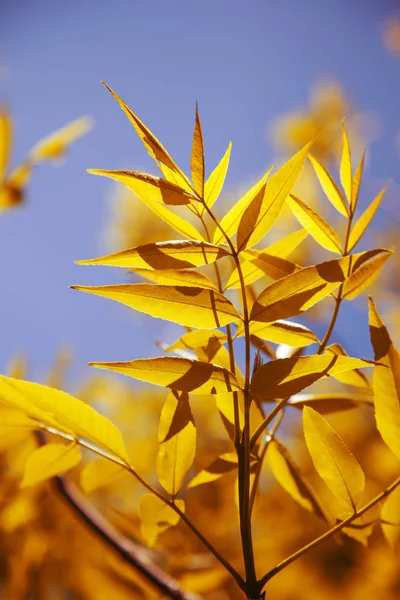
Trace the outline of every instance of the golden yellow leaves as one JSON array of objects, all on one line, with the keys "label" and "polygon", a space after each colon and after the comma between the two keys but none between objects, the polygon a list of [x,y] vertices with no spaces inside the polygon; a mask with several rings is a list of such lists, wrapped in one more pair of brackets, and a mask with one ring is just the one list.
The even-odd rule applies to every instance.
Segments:
[{"label": "golden yellow leaves", "polygon": [[[162,500],[155,496],[150,494],[146,494],[141,499],[139,507],[139,511],[141,526],[141,532],[146,542],[149,546],[153,546],[160,534],[179,522],[180,516],[169,506],[165,504]],[[175,504],[183,513],[185,506],[183,500],[176,500]]]},{"label": "golden yellow leaves", "polygon": [[29,457],[25,467],[25,471],[23,480],[21,484],[22,487],[29,487],[35,485],[40,482],[65,472],[76,466],[81,461],[81,454],[79,446],[75,443],[67,445],[56,443],[49,443],[34,451]]}]

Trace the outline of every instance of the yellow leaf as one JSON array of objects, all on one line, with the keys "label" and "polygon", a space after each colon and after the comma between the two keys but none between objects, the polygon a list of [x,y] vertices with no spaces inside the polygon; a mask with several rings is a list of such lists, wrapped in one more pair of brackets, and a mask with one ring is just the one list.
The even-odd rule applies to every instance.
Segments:
[{"label": "yellow leaf", "polygon": [[134,273],[148,280],[162,285],[191,286],[218,291],[217,285],[206,275],[198,271],[190,269],[181,269],[177,270],[171,269],[160,270],[160,271],[144,269],[134,269]]},{"label": "yellow leaf", "polygon": [[303,412],[303,419],[305,440],[316,470],[334,495],[343,500],[354,512],[365,488],[365,476],[358,462],[348,449],[341,438],[324,418],[310,407],[304,407]]},{"label": "yellow leaf", "polygon": [[0,210],[9,209],[20,205],[24,201],[25,193],[25,189],[32,172],[32,165],[28,163],[24,163],[14,169],[4,183],[0,188]]},{"label": "yellow leaf", "polygon": [[367,229],[375,214],[378,209],[389,186],[388,183],[385,187],[377,196],[359,218],[353,227],[351,231],[349,239],[348,250],[349,252],[356,246]]},{"label": "yellow leaf", "polygon": [[103,83],[107,88],[119,104],[138,134],[149,154],[156,162],[166,178],[171,182],[176,184],[187,191],[193,191],[189,181],[160,142],[148,128],[114,91],[104,82]]},{"label": "yellow leaf", "polygon": [[370,299],[369,312],[369,320],[371,340],[374,351],[375,360],[378,364],[374,367],[373,385],[374,391],[375,413],[377,427],[384,441],[400,461],[400,357],[380,316],[372,299]]},{"label": "yellow leaf", "polygon": [[11,151],[12,137],[12,126],[11,119],[6,109],[2,108],[0,111],[0,188],[4,180],[7,168],[9,163]]},{"label": "yellow leaf", "polygon": [[288,197],[296,183],[310,148],[310,144],[308,144],[290,159],[273,175],[268,180],[265,186],[265,192],[263,193],[263,188],[254,196],[249,204],[244,211],[239,226],[237,244],[238,250],[242,250],[246,247],[250,247],[260,242],[270,229],[276,220],[287,197]]},{"label": "yellow leaf", "polygon": [[275,478],[278,482],[292,498],[304,508],[318,517],[326,521],[327,519],[316,494],[307,480],[301,473],[300,469],[284,446],[276,440],[271,440],[268,447],[267,454],[268,460]]},{"label": "yellow leaf", "polygon": [[[369,381],[365,374],[358,369],[353,369],[348,371],[332,374],[331,375],[340,382],[367,390],[371,390],[371,386]],[[330,353],[341,356],[348,356],[344,350],[341,345],[337,344],[332,344],[326,347],[325,352]]]},{"label": "yellow leaf", "polygon": [[362,178],[363,174],[365,157],[365,151],[363,151],[361,155],[360,160],[355,172],[352,183],[352,202],[351,207],[353,214],[357,206],[360,188]]},{"label": "yellow leaf", "polygon": [[144,202],[155,214],[176,231],[181,234],[190,239],[197,240],[204,240],[204,237],[190,222],[174,213],[165,205],[155,200],[147,198]]},{"label": "yellow leaf", "polygon": [[81,454],[79,446],[75,443],[67,445],[56,443],[49,443],[37,449],[29,456],[25,466],[24,476],[21,485],[22,488],[30,487],[35,485],[40,482],[68,471],[77,465],[81,459]]},{"label": "yellow leaf", "polygon": [[92,461],[85,465],[80,475],[80,484],[85,494],[90,494],[99,489],[112,485],[122,477],[128,475],[128,472],[122,466],[101,458],[96,460]]},{"label": "yellow leaf", "polygon": [[322,188],[328,199],[338,212],[347,217],[349,214],[349,209],[341,191],[337,184],[329,173],[321,163],[313,156],[309,153],[309,158],[313,166]]},{"label": "yellow leaf", "polygon": [[121,284],[123,285],[90,287],[86,286],[71,286],[75,289],[114,300],[157,318],[165,319],[185,326],[199,328],[210,328],[221,327],[227,324],[240,319],[240,315],[230,301],[218,292],[195,287],[142,284]]},{"label": "yellow leaf", "polygon": [[364,394],[356,393],[337,393],[316,394],[310,394],[304,393],[295,395],[289,400],[288,404],[296,408],[301,409],[306,406],[309,406],[321,414],[330,414],[356,408],[363,405],[370,406],[373,404],[373,398],[364,393]]},{"label": "yellow leaf", "polygon": [[237,457],[236,453],[224,453],[214,460],[210,464],[207,468],[201,471],[192,479],[188,485],[188,488],[192,488],[205,483],[209,483],[220,479],[223,475],[234,471],[238,469],[237,461]]},{"label": "yellow leaf", "polygon": [[218,347],[222,344],[226,342],[227,338],[226,334],[218,330],[214,331],[210,330],[200,330],[191,331],[181,336],[177,341],[170,345],[164,350],[167,352],[171,352],[178,349],[189,350],[205,347],[212,345],[216,342],[218,343]]},{"label": "yellow leaf", "polygon": [[222,219],[220,222],[221,229],[217,227],[213,237],[213,243],[217,245],[226,240],[221,230],[229,237],[232,237],[237,231],[243,213],[254,197],[256,197],[260,190],[264,185],[272,169],[272,166],[252,188],[241,197]]},{"label": "yellow leaf", "polygon": [[96,412],[93,408],[64,392],[38,384],[0,376],[0,393],[1,401],[8,405],[20,410],[29,416],[48,426],[75,438],[81,438],[95,445],[118,458],[123,462],[128,462],[128,457],[120,431],[108,419]]},{"label": "yellow leaf", "polygon": [[386,539],[393,550],[397,552],[400,547],[400,489],[398,486],[389,496],[383,505],[381,510],[382,528],[383,533]]},{"label": "yellow leaf", "polygon": [[261,366],[254,374],[251,383],[251,394],[260,399],[268,399],[285,398],[296,394],[323,377],[356,368],[370,367],[374,364],[361,359],[344,356],[335,356],[331,354],[301,357],[294,356],[290,358],[279,359],[273,360]]},{"label": "yellow leaf", "polygon": [[89,173],[102,176],[107,177],[122,183],[137,195],[146,205],[148,200],[156,201],[168,205],[184,205],[188,204],[192,201],[198,201],[199,199],[177,185],[159,177],[154,176],[150,174],[140,172],[123,170],[110,170],[88,169]]},{"label": "yellow leaf", "polygon": [[372,259],[360,266],[357,270],[353,271],[349,278],[344,282],[342,296],[346,300],[352,300],[366,289],[370,285],[371,285],[392,254],[392,251],[388,250],[380,250],[381,254],[372,257]]},{"label": "yellow leaf", "polygon": [[125,250],[112,254],[93,259],[83,260],[76,261],[76,264],[89,265],[102,265],[136,269],[164,270],[165,269],[186,269],[206,265],[230,254],[227,250],[203,241],[172,240],[168,241],[151,243]]},{"label": "yellow leaf", "polygon": [[213,364],[179,357],[160,357],[148,359],[138,359],[126,362],[90,363],[90,366],[111,370],[146,382],[180,391],[201,394],[217,393],[241,389],[234,375],[225,369]]},{"label": "yellow leaf", "polygon": [[349,262],[349,257],[339,259],[304,268],[277,281],[268,286],[257,298],[252,308],[250,320],[267,323],[297,315],[305,311],[328,295],[345,281]]},{"label": "yellow leaf", "polygon": [[[280,320],[269,324],[254,322],[250,322],[250,333],[262,339],[278,344],[284,344],[298,348],[307,346],[314,343],[318,343],[318,338],[310,329],[303,325],[285,320]],[[244,327],[241,322],[236,333],[236,337],[244,335]]]},{"label": "yellow leaf", "polygon": [[[159,535],[171,527],[178,524],[180,517],[171,507],[166,504],[159,498],[151,494],[147,494],[141,497],[139,505],[139,511],[141,530],[142,535],[148,546],[153,547]],[[175,504],[183,513],[185,508],[184,500],[176,500]]]},{"label": "yellow leaf", "polygon": [[63,157],[68,147],[74,142],[89,131],[92,127],[92,120],[88,117],[82,117],[70,123],[39,141],[30,152],[29,157],[30,162],[35,164],[46,161],[50,161],[59,159]]},{"label": "yellow leaf", "polygon": [[186,392],[181,393],[171,392],[168,396],[162,409],[158,433],[159,448],[157,458],[157,474],[159,482],[172,497],[176,496],[182,487],[185,476],[193,464],[196,450],[196,430],[192,413],[190,408],[188,396]]},{"label": "yellow leaf", "polygon": [[336,232],[321,216],[309,207],[301,200],[297,197],[291,194],[287,201],[293,213],[300,223],[315,240],[324,248],[337,253],[342,254],[341,242]]},{"label": "yellow leaf", "polygon": [[224,184],[228,168],[232,145],[230,142],[223,157],[217,166],[212,172],[205,183],[204,194],[204,200],[208,207],[211,208],[219,196]]},{"label": "yellow leaf", "polygon": [[344,121],[342,121],[343,141],[343,147],[341,159],[340,170],[340,177],[341,183],[347,197],[347,199],[351,207],[353,205],[352,198],[352,189],[353,183],[352,166],[351,155],[348,137]]},{"label": "yellow leaf", "polygon": [[193,184],[195,189],[202,199],[204,196],[205,169],[204,148],[204,144],[201,124],[198,111],[198,106],[196,102],[196,112],[191,159],[191,167]]}]

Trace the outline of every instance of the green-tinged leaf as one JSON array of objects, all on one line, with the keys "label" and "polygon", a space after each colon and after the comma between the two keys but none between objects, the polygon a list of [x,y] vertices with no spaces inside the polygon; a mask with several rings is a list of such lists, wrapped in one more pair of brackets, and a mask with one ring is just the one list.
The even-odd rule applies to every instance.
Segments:
[{"label": "green-tinged leaf", "polygon": [[58,159],[63,158],[69,146],[86,133],[92,128],[91,118],[83,117],[70,123],[39,141],[29,153],[29,161],[35,164],[47,161],[60,160]]},{"label": "green-tinged leaf", "polygon": [[342,295],[343,299],[352,300],[366,289],[370,285],[374,282],[383,267],[392,254],[392,251],[388,250],[380,250],[381,254],[374,256],[367,262],[361,265],[357,270],[353,271],[349,278],[344,282]]},{"label": "green-tinged leaf", "polygon": [[217,285],[206,275],[198,271],[190,269],[182,269],[176,270],[172,269],[168,270],[167,269],[159,271],[144,269],[134,269],[134,273],[142,277],[147,280],[164,285],[189,286],[218,291]]},{"label": "green-tinged leaf", "polygon": [[371,340],[374,351],[375,360],[378,364],[374,367],[373,386],[374,392],[375,414],[377,427],[384,441],[400,461],[400,357],[380,316],[372,299],[370,299],[369,312],[369,320]]},{"label": "green-tinged leaf", "polygon": [[224,184],[228,168],[232,145],[230,142],[223,157],[217,166],[212,172],[205,183],[204,196],[205,202],[209,208],[211,208],[219,196]]},{"label": "green-tinged leaf", "polygon": [[303,474],[301,474],[300,469],[291,456],[286,448],[279,442],[272,439],[268,446],[267,457],[274,476],[278,482],[292,497],[298,503],[305,509],[322,519],[327,521],[324,511],[316,494],[312,487]]},{"label": "green-tinged leaf", "polygon": [[340,214],[348,217],[349,213],[349,209],[346,201],[339,187],[333,178],[322,164],[317,159],[317,158],[309,154],[309,158],[313,166],[322,188],[328,199]]},{"label": "green-tinged leaf", "polygon": [[348,449],[340,437],[322,416],[310,407],[304,407],[303,412],[303,419],[305,440],[316,470],[334,495],[341,499],[354,511],[365,487],[365,476],[358,462]]},{"label": "green-tinged leaf", "polygon": [[304,268],[277,281],[268,286],[258,297],[254,303],[250,317],[251,321],[257,321],[266,323],[295,316],[305,311],[331,293],[345,281],[349,263],[349,257],[335,260]]},{"label": "green-tinged leaf", "polygon": [[[334,378],[343,383],[367,390],[371,390],[371,385],[368,379],[364,373],[358,369],[353,369],[345,372],[335,373],[331,374]],[[340,356],[348,356],[343,347],[339,344],[335,343],[330,345],[326,347],[325,352]]]},{"label": "green-tinged leaf", "polygon": [[75,289],[114,300],[157,318],[165,319],[185,326],[199,328],[210,328],[221,327],[227,324],[240,319],[240,315],[230,301],[218,292],[197,287],[175,286],[144,284],[122,284],[124,285],[90,287],[86,286],[71,286]]},{"label": "green-tinged leaf", "polygon": [[0,186],[5,178],[6,171],[9,163],[11,151],[12,137],[12,126],[11,119],[8,113],[8,111],[3,108],[0,111]]},{"label": "green-tinged leaf", "polygon": [[400,487],[397,487],[389,496],[384,503],[381,510],[382,530],[387,541],[394,551],[398,551],[400,547]]},{"label": "green-tinged leaf", "polygon": [[[250,322],[250,333],[262,339],[278,344],[284,344],[295,347],[304,347],[319,341],[316,335],[310,329],[303,325],[285,320],[280,320],[269,324],[254,322]],[[244,327],[242,323],[238,327],[235,337],[244,336]]]},{"label": "green-tinged leaf", "polygon": [[334,393],[316,394],[298,394],[289,399],[288,405],[301,409],[306,406],[309,406],[321,414],[330,414],[356,408],[364,405],[369,406],[373,406],[373,399],[372,395],[357,393],[342,393],[332,392]]},{"label": "green-tinged leaf", "polygon": [[168,269],[186,269],[200,266],[212,263],[219,259],[231,255],[228,251],[221,247],[215,246],[204,241],[200,241],[172,240],[174,241],[157,242],[147,244],[97,258],[85,260],[76,261],[76,264],[87,265],[101,265],[137,269],[161,270]]},{"label": "green-tinged leaf", "polygon": [[341,242],[335,230],[316,212],[305,204],[301,199],[292,194],[286,199],[293,213],[300,223],[315,240],[319,245],[326,249],[336,253],[342,254]]},{"label": "green-tinged leaf", "polygon": [[204,146],[202,130],[197,102],[196,107],[195,123],[192,148],[191,159],[190,163],[191,165],[192,178],[195,189],[202,199],[204,196],[205,170]]},{"label": "green-tinged leaf", "polygon": [[234,471],[238,469],[237,461],[237,457],[236,453],[224,453],[217,458],[205,469],[201,471],[192,479],[188,485],[188,488],[192,488],[205,483],[209,483],[220,479],[223,475]]},{"label": "green-tinged leaf", "polygon": [[387,184],[384,188],[376,197],[367,208],[361,215],[353,227],[350,234],[348,247],[349,245],[349,252],[356,246],[364,234],[367,229],[380,205],[387,190],[390,184]]},{"label": "green-tinged leaf", "polygon": [[140,359],[124,362],[97,363],[89,363],[90,366],[115,371],[142,381],[180,391],[201,394],[217,393],[238,390],[240,387],[234,375],[225,369],[213,364],[177,357],[159,357],[150,359]]},{"label": "green-tinged leaf", "polygon": [[343,147],[341,159],[340,170],[340,180],[350,206],[352,206],[352,189],[353,185],[352,164],[350,147],[347,132],[344,121],[342,121],[343,141]]},{"label": "green-tinged leaf", "polygon": [[237,231],[240,221],[245,210],[250,203],[257,195],[265,183],[272,169],[272,166],[252,188],[241,197],[222,219],[220,223],[221,229],[217,227],[213,237],[213,243],[217,245],[226,240],[221,230],[229,237],[232,237]]},{"label": "green-tinged leaf", "polygon": [[121,466],[110,461],[100,458],[86,464],[80,475],[80,484],[85,494],[90,494],[99,489],[112,486],[123,477],[128,475],[128,471]]},{"label": "green-tinged leaf", "polygon": [[372,367],[373,363],[361,359],[344,356],[335,356],[331,354],[318,355],[302,357],[295,356],[288,358],[273,360],[261,366],[254,374],[251,383],[251,394],[258,399],[267,399],[286,398],[298,393],[321,378],[330,375],[357,368]]},{"label": "green-tinged leaf", "polygon": [[165,348],[166,353],[181,349],[186,350],[193,350],[202,347],[214,346],[216,342],[219,347],[228,340],[226,334],[218,330],[213,331],[211,330],[200,330],[191,331],[181,336],[177,341]]},{"label": "green-tinged leaf", "polygon": [[142,200],[146,203],[148,199],[168,205],[186,205],[193,201],[199,201],[197,197],[169,181],[149,174],[140,172],[123,170],[112,170],[88,169],[89,173],[110,178],[123,184],[136,194]]},{"label": "green-tinged leaf", "polygon": [[19,409],[29,416],[46,425],[76,438],[86,440],[125,462],[129,460],[120,431],[109,420],[81,401],[59,390],[38,384],[2,376],[0,376],[0,399],[6,404]]},{"label": "green-tinged leaf", "polygon": [[[139,511],[141,530],[142,535],[148,546],[153,547],[159,535],[171,527],[178,524],[180,517],[171,507],[166,504],[159,498],[151,494],[146,494],[141,499],[139,505]],[[183,513],[185,509],[185,504],[183,500],[176,500],[175,504]]]},{"label": "green-tinged leaf", "polygon": [[360,188],[363,174],[365,158],[365,151],[362,152],[359,163],[357,167],[353,178],[352,187],[352,200],[351,207],[353,214],[357,206]]},{"label": "green-tinged leaf", "polygon": [[103,82],[107,88],[119,104],[121,108],[127,116],[142,141],[150,156],[154,159],[166,178],[170,181],[185,189],[190,192],[192,188],[188,179],[180,169],[161,143],[147,127],[126,104],[108,85]]},{"label": "green-tinged leaf", "polygon": [[308,144],[290,159],[273,175],[267,181],[264,193],[259,192],[253,198],[244,212],[239,225],[237,243],[238,250],[242,250],[246,247],[251,247],[261,241],[271,228],[277,218],[286,199],[294,188],[310,148],[310,144]]},{"label": "green-tinged leaf", "polygon": [[77,465],[81,459],[81,454],[79,446],[74,443],[67,445],[56,443],[48,443],[41,447],[36,449],[29,457],[25,465],[24,474],[21,486],[23,488],[34,486],[38,483],[68,471]]},{"label": "green-tinged leaf", "polygon": [[188,394],[184,392],[171,392],[166,400],[161,413],[158,434],[157,476],[161,485],[172,497],[176,496],[182,487],[185,476],[193,464],[196,450],[196,429],[192,413],[190,408]]}]

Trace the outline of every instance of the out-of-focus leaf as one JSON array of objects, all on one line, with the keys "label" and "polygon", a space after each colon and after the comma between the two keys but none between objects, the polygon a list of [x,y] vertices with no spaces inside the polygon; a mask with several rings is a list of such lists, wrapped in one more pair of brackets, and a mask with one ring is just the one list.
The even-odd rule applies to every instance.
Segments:
[{"label": "out-of-focus leaf", "polygon": [[138,359],[126,362],[90,363],[90,366],[111,370],[146,382],[180,391],[201,394],[207,394],[238,390],[240,387],[234,375],[225,369],[213,364],[177,357],[160,357],[148,359]]},{"label": "out-of-focus leaf", "polygon": [[79,446],[74,443],[67,445],[56,443],[48,443],[41,447],[36,449],[29,457],[26,463],[21,487],[24,488],[33,486],[40,482],[68,471],[77,465],[81,459],[81,454]]},{"label": "out-of-focus leaf", "polygon": [[321,216],[308,206],[299,198],[292,194],[288,197],[287,201],[293,213],[300,223],[315,240],[321,246],[326,249],[339,254],[342,254],[341,242],[336,232]]},{"label": "out-of-focus leaf", "polygon": [[199,328],[211,328],[220,327],[242,318],[229,300],[219,292],[195,287],[142,284],[123,284],[112,286],[71,286],[75,289],[114,300],[157,318],[165,319],[185,326]]},{"label": "out-of-focus leaf", "polygon": [[327,521],[324,511],[316,494],[312,487],[305,477],[301,474],[300,469],[287,450],[281,443],[276,440],[271,440],[268,447],[267,456],[270,465],[274,476],[287,493],[305,509],[322,519]]},{"label": "out-of-focus leaf", "polygon": [[370,285],[374,282],[379,273],[389,259],[393,252],[389,250],[380,249],[378,254],[374,256],[367,262],[363,264],[358,268],[354,270],[348,279],[344,282],[342,295],[343,299],[352,300],[366,289]]},{"label": "out-of-focus leaf", "polygon": [[[275,322],[268,324],[256,322],[250,322],[250,333],[260,338],[274,343],[287,345],[297,347],[304,347],[314,343],[318,343],[318,339],[312,331],[304,325],[284,320],[279,320]],[[244,327],[241,322],[236,333],[236,337],[244,335]]]},{"label": "out-of-focus leaf", "polygon": [[29,416],[48,426],[74,437],[84,439],[88,441],[125,462],[129,460],[120,432],[115,425],[106,418],[98,413],[91,407],[77,399],[61,391],[38,384],[0,376],[0,397],[2,402],[20,410]]},{"label": "out-of-focus leaf", "polygon": [[70,123],[42,139],[34,146],[29,155],[29,161],[35,164],[46,161],[58,160],[64,156],[69,146],[78,139],[89,131],[92,127],[92,120],[88,117],[82,117]]},{"label": "out-of-focus leaf", "polygon": [[12,137],[12,125],[10,116],[5,108],[1,108],[0,111],[0,186],[5,178],[6,171],[9,163],[11,151]]},{"label": "out-of-focus leaf", "polygon": [[232,145],[230,142],[223,157],[217,166],[212,172],[205,183],[204,194],[205,202],[209,208],[211,208],[219,196],[224,184],[228,168]]},{"label": "out-of-focus leaf", "polygon": [[157,475],[160,483],[167,492],[173,497],[177,495],[181,488],[186,474],[192,466],[196,450],[196,429],[189,403],[188,395],[185,391],[181,393],[171,392],[168,396],[162,409],[158,433],[159,448],[157,458]]},{"label": "out-of-focus leaf", "polygon": [[309,407],[304,407],[303,414],[304,432],[306,443],[315,467],[318,473],[332,492],[346,503],[354,512],[365,488],[365,476],[358,462],[348,449],[341,438],[321,415]]},{"label": "out-of-focus leaf", "polygon": [[289,399],[288,405],[301,409],[306,406],[309,406],[321,414],[330,414],[356,408],[363,405],[372,406],[373,404],[373,397],[366,394],[354,393],[340,393],[332,392],[334,393],[314,394],[309,394],[305,393],[296,395]]},{"label": "out-of-focus leaf", "polygon": [[350,148],[347,132],[344,121],[342,122],[343,140],[343,147],[341,159],[340,170],[340,180],[350,206],[352,206],[352,189],[353,185],[352,164]]},{"label": "out-of-focus leaf", "polygon": [[251,247],[261,241],[271,228],[277,218],[286,199],[288,197],[297,181],[311,145],[307,144],[296,154],[291,158],[273,175],[267,181],[264,193],[262,189],[254,196],[249,204],[245,209],[238,228],[237,245],[238,250],[242,250],[246,247]]},{"label": "out-of-focus leaf", "polygon": [[[331,374],[334,378],[343,383],[367,390],[371,390],[371,385],[367,377],[361,370],[357,369],[353,369],[348,371],[337,373]],[[332,344],[326,347],[325,352],[340,356],[348,356],[344,350],[341,345],[337,344]]]},{"label": "out-of-focus leaf", "polygon": [[350,234],[349,238],[348,251],[350,252],[358,243],[364,234],[367,229],[380,205],[387,190],[390,184],[387,184],[383,189],[376,197],[367,208],[361,215],[353,227]]},{"label": "out-of-focus leaf", "polygon": [[369,310],[369,321],[371,340],[374,351],[375,360],[378,364],[374,367],[373,385],[374,391],[375,413],[377,427],[384,441],[400,461],[400,357],[380,316],[372,299],[370,299]]},{"label": "out-of-focus leaf", "polygon": [[[148,546],[153,547],[159,535],[171,527],[178,524],[180,517],[173,509],[157,497],[151,494],[147,494],[141,497],[139,505],[139,512],[142,535]],[[183,513],[185,509],[185,505],[183,500],[176,500],[175,504]]]},{"label": "out-of-focus leaf", "polygon": [[121,466],[110,461],[100,458],[86,464],[80,475],[80,484],[85,494],[90,494],[99,489],[112,485],[122,477],[128,475],[127,471]]},{"label": "out-of-focus leaf", "polygon": [[89,265],[102,265],[136,269],[164,270],[165,269],[186,269],[206,265],[231,254],[222,247],[218,247],[203,241],[199,241],[173,240],[174,241],[159,242],[151,243],[112,254],[92,259],[76,261],[76,264]]},{"label": "out-of-focus leaf", "polygon": [[32,172],[32,167],[29,163],[24,163],[14,169],[0,188],[0,211],[19,206],[24,201],[25,195],[25,189]]},{"label": "out-of-focus leaf", "polygon": [[309,153],[309,158],[313,166],[322,188],[328,199],[338,212],[347,217],[349,214],[349,209],[346,201],[340,189],[337,184],[324,166],[319,162],[317,158],[310,154]]},{"label": "out-of-focus leaf", "polygon": [[204,146],[201,123],[199,117],[198,106],[196,103],[196,108],[195,123],[193,139],[191,158],[190,162],[191,166],[192,178],[195,189],[201,198],[204,198],[205,171]]},{"label": "out-of-focus leaf", "polygon": [[251,383],[251,392],[253,396],[259,399],[285,398],[298,393],[321,378],[333,374],[352,369],[373,366],[373,364],[360,359],[343,356],[334,356],[329,354],[300,357],[294,356],[290,358],[273,360],[261,366],[254,374]]},{"label": "out-of-focus leaf", "polygon": [[400,548],[400,489],[398,486],[389,496],[384,503],[381,510],[382,528],[383,533],[390,546],[396,551]]}]

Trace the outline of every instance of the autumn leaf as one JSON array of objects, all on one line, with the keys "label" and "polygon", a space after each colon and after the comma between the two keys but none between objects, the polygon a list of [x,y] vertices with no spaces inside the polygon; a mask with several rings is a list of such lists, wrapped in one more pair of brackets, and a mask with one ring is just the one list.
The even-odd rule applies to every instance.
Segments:
[{"label": "autumn leaf", "polygon": [[342,254],[341,242],[336,232],[319,214],[309,207],[299,198],[292,194],[288,197],[287,201],[293,213],[300,223],[307,231],[322,247],[335,253]]},{"label": "autumn leaf", "polygon": [[299,393],[290,398],[287,404],[301,410],[303,407],[308,406],[321,414],[330,414],[344,411],[356,408],[364,405],[369,406],[373,406],[373,397],[366,394],[347,392],[334,392],[330,393],[310,394],[304,393]]},{"label": "autumn leaf", "polygon": [[[356,368],[338,373],[332,373],[331,375],[340,382],[370,391],[371,389],[371,385],[366,375],[359,369]],[[341,345],[336,343],[337,344],[332,344],[326,347],[325,352],[340,356],[348,356]]]},{"label": "autumn leaf", "polygon": [[[262,339],[278,344],[284,344],[296,347],[303,347],[314,343],[318,343],[318,338],[310,329],[303,325],[289,321],[279,320],[273,323],[267,324],[255,321],[250,323],[250,333]],[[240,324],[236,333],[236,337],[244,336],[244,325]]]},{"label": "autumn leaf", "polygon": [[224,184],[228,168],[232,144],[229,143],[227,150],[217,166],[211,173],[205,183],[204,194],[204,199],[207,206],[211,208],[219,196]]},{"label": "autumn leaf", "polygon": [[373,283],[388,260],[391,256],[393,252],[389,250],[380,249],[378,254],[374,256],[367,262],[363,264],[358,268],[354,270],[345,282],[343,286],[342,298],[348,300],[352,300],[365,290],[370,285]]},{"label": "autumn leaf", "polygon": [[201,124],[199,116],[198,107],[196,102],[196,111],[194,132],[191,157],[191,164],[192,178],[194,185],[194,187],[201,199],[204,197],[205,173],[204,143]]},{"label": "autumn leaf", "polygon": [[46,161],[54,161],[64,157],[69,146],[89,131],[92,127],[92,120],[88,117],[82,117],[68,124],[39,141],[30,152],[28,158],[31,163],[36,164]]},{"label": "autumn leaf", "polygon": [[201,471],[192,479],[188,485],[188,488],[192,488],[200,485],[218,480],[225,474],[237,470],[237,457],[236,453],[223,453],[208,465],[208,467]]},{"label": "autumn leaf", "polygon": [[[174,511],[170,506],[166,504],[159,498],[151,494],[147,494],[141,497],[139,505],[139,511],[141,530],[142,535],[147,544],[151,547],[154,545],[159,535],[171,527],[177,525],[180,519],[179,514]],[[174,504],[184,513],[185,505],[183,500],[176,500]]]},{"label": "autumn leaf", "polygon": [[203,347],[208,347],[217,344],[217,348],[227,341],[227,336],[224,332],[217,330],[203,330],[199,329],[199,330],[190,331],[181,336],[177,341],[165,348],[165,352],[171,352],[178,349],[187,350],[192,350]]},{"label": "autumn leaf", "polygon": [[400,489],[398,486],[389,496],[384,503],[381,510],[381,520],[383,533],[387,541],[393,550],[396,551],[400,548]]},{"label": "autumn leaf", "polygon": [[354,212],[357,206],[362,177],[364,168],[365,156],[365,151],[363,151],[361,155],[360,160],[355,172],[352,183],[352,197],[351,210]]},{"label": "autumn leaf", "polygon": [[6,172],[9,163],[11,151],[12,137],[12,124],[10,116],[5,108],[1,108],[0,111],[0,188],[5,178]]},{"label": "autumn leaf", "polygon": [[351,232],[350,232],[348,248],[349,252],[356,246],[366,231],[380,205],[389,186],[388,183],[383,189],[376,197],[362,214],[352,228]]},{"label": "autumn leaf", "polygon": [[41,447],[36,449],[29,457],[25,466],[24,475],[21,485],[22,488],[30,487],[47,479],[65,473],[80,463],[81,457],[80,447],[75,443],[67,445],[56,443],[48,443]]},{"label": "autumn leaf", "polygon": [[120,465],[100,457],[99,459],[91,461],[85,465],[80,474],[80,483],[84,493],[88,495],[99,489],[113,485],[124,476],[128,475],[127,470]]},{"label": "autumn leaf", "polygon": [[354,512],[364,490],[365,484],[365,476],[359,464],[339,436],[325,419],[310,407],[304,407],[303,412],[303,419],[305,440],[316,470],[333,494],[345,502]]},{"label": "autumn leaf", "polygon": [[347,218],[349,215],[349,207],[339,187],[333,178],[322,164],[313,155],[309,154],[309,158],[313,166],[322,188],[328,199],[338,212]]},{"label": "autumn leaf", "polygon": [[177,285],[175,286],[194,287],[212,290],[218,292],[218,287],[208,276],[201,272],[193,269],[167,269],[161,270],[139,269],[135,268],[132,272],[136,275],[138,275],[149,281],[163,285],[170,286]]},{"label": "autumn leaf", "polygon": [[352,164],[350,147],[346,127],[344,121],[342,121],[343,143],[343,149],[341,158],[340,169],[340,177],[341,183],[346,195],[348,201],[351,207],[353,204],[352,199],[353,185]]}]

